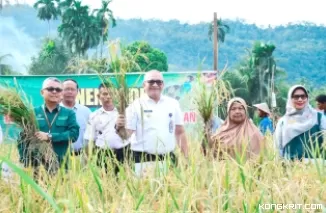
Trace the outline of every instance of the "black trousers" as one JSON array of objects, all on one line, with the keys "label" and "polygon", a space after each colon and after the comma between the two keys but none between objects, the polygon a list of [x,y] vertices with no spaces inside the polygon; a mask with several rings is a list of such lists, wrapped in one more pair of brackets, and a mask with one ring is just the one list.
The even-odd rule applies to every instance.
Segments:
[{"label": "black trousers", "polygon": [[178,162],[177,158],[173,152],[170,152],[166,154],[160,154],[154,155],[156,154],[151,154],[144,152],[132,151],[132,159],[134,163],[147,162],[156,161],[162,161],[166,159],[167,158],[169,158],[174,166],[177,166]]},{"label": "black trousers", "polygon": [[104,167],[107,174],[109,172],[108,169],[108,161],[112,161],[111,162],[114,166],[114,173],[117,174],[120,170],[120,166],[126,162],[128,162],[130,154],[130,145],[127,145],[127,146],[120,149],[103,149],[96,147],[95,150],[98,154],[97,155],[97,166],[102,167],[100,168]]}]

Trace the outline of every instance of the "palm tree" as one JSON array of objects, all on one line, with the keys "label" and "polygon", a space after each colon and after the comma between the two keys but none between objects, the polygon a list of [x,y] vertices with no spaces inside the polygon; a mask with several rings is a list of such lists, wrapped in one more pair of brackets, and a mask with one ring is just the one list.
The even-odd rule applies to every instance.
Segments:
[{"label": "palm tree", "polygon": [[109,23],[112,22],[112,27],[115,27],[116,25],[116,21],[113,15],[113,13],[109,8],[109,3],[113,2],[110,0],[102,0],[102,5],[100,9],[95,9],[94,12],[95,13],[102,31],[101,42],[101,57],[102,59],[103,50],[103,46],[105,41],[107,41],[108,37],[108,35]]},{"label": "palm tree", "polygon": [[[273,86],[272,82],[273,78],[277,80],[277,85],[282,82],[281,79],[285,73],[284,71],[276,68],[276,63],[273,56],[273,51],[275,50],[275,46],[272,44],[265,44],[261,42],[256,42],[251,50],[246,50],[248,51],[248,55],[245,61],[244,61],[237,67],[235,71],[227,73],[224,77],[232,86],[235,95],[244,98],[249,105],[257,103],[264,102],[271,103],[271,92],[274,92]],[[277,98],[278,102],[285,102],[280,98],[283,93],[279,94]],[[275,87],[275,93],[280,93],[281,88]],[[249,111],[250,115],[253,115],[253,111],[251,108]]]},{"label": "palm tree", "polygon": [[39,0],[34,4],[34,8],[38,10],[38,15],[37,13],[38,18],[42,20],[46,20],[48,23],[48,37],[50,37],[50,20],[56,20],[61,13],[58,7],[58,0]]},{"label": "palm tree", "polygon": [[[218,19],[216,25],[217,23],[217,43],[215,48],[214,46],[214,53],[216,50],[216,59],[213,60],[217,60],[216,69],[218,69],[218,45],[219,41],[223,43],[224,43],[226,34],[229,33],[230,28],[229,27],[229,26],[223,23],[222,19]],[[212,35],[214,31],[214,21],[213,21],[209,24],[208,35],[210,42],[212,39]],[[215,66],[214,64],[214,68],[215,70]],[[215,58],[215,55],[214,56]]]},{"label": "palm tree", "polygon": [[[275,59],[274,61],[273,53],[276,47],[272,44],[266,44],[258,41],[257,43],[256,41],[252,50],[252,55],[251,59],[250,66],[255,69],[259,77],[259,92],[260,90],[259,97],[260,101],[266,101],[266,97],[271,97],[271,86],[273,75],[275,74],[276,64]],[[270,102],[269,98],[267,101]]]},{"label": "palm tree", "polygon": [[62,24],[58,27],[59,35],[61,36],[72,53],[77,54],[79,59],[84,55],[86,51],[90,48],[96,47],[100,42],[100,38],[102,34],[101,29],[95,16],[89,15],[89,6],[82,6],[80,1],[76,1],[74,0],[70,6],[65,10],[62,16]]},{"label": "palm tree", "polygon": [[[226,35],[230,31],[230,27],[223,22],[222,19],[218,19],[217,22],[217,31],[218,41],[224,43]],[[212,37],[214,30],[214,22],[212,21],[209,25],[208,34],[209,40],[212,41]]]}]

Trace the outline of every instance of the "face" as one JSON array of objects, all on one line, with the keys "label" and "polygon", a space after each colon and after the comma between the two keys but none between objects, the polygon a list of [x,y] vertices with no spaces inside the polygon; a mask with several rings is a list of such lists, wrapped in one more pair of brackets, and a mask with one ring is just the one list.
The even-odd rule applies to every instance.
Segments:
[{"label": "face", "polygon": [[61,83],[54,81],[47,81],[47,82],[44,87],[41,91],[41,95],[42,95],[45,101],[55,103],[60,103],[61,101],[62,91],[62,87]]},{"label": "face", "polygon": [[317,108],[320,110],[326,110],[326,103],[323,103],[317,102]]},{"label": "face", "polygon": [[257,113],[259,117],[264,117],[265,115],[265,114],[262,110],[258,109],[257,108]]},{"label": "face", "polygon": [[71,81],[67,81],[63,83],[63,100],[69,102],[74,102],[76,99],[78,92],[77,86],[75,82]]},{"label": "face", "polygon": [[296,89],[293,93],[292,97],[291,98],[293,107],[298,110],[300,110],[304,108],[307,103],[307,98],[308,98],[304,90],[300,88],[298,89]]},{"label": "face", "polygon": [[146,93],[149,97],[155,99],[159,98],[161,94],[164,87],[163,77],[162,77],[161,73],[156,73],[154,72],[149,75],[147,79],[144,83],[143,85]]},{"label": "face", "polygon": [[106,88],[102,88],[104,87],[100,88],[99,92],[98,97],[102,104],[103,105],[111,105],[113,104],[111,96],[108,89]]},{"label": "face", "polygon": [[237,102],[235,102],[231,105],[229,114],[230,118],[231,121],[237,124],[239,124],[241,123],[245,120],[246,116],[245,108],[239,103]]}]

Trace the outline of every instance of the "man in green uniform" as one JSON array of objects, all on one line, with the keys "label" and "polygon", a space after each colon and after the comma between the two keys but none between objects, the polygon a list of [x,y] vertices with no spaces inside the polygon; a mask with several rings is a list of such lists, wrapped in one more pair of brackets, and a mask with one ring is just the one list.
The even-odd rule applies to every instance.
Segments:
[{"label": "man in green uniform", "polygon": [[[51,77],[44,80],[41,91],[41,94],[44,99],[44,105],[34,108],[36,119],[39,129],[35,134],[36,138],[52,146],[56,159],[61,167],[63,163],[70,144],[74,141],[76,141],[79,135],[79,125],[77,124],[75,112],[59,105],[62,97],[62,83],[56,78]],[[22,131],[20,141],[18,145],[20,160],[26,168],[30,163],[33,168],[38,168],[42,163],[46,167],[48,166],[44,159],[39,159],[37,151],[31,153],[27,151],[29,144],[24,139],[24,133]]]}]

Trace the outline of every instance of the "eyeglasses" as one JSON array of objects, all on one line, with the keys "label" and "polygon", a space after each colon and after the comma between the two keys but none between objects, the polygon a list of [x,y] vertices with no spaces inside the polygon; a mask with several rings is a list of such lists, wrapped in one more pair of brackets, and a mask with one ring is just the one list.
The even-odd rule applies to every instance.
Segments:
[{"label": "eyeglasses", "polygon": [[150,85],[154,85],[155,83],[159,86],[160,86],[164,83],[163,82],[162,80],[149,80],[145,82],[149,83]]},{"label": "eyeglasses", "polygon": [[301,99],[302,100],[306,100],[307,98],[308,97],[304,94],[300,95],[294,95],[291,97],[295,100],[299,100],[300,97]]},{"label": "eyeglasses", "polygon": [[62,92],[62,89],[57,87],[57,88],[52,87],[43,88],[49,92],[53,92],[56,91],[57,93]]}]

